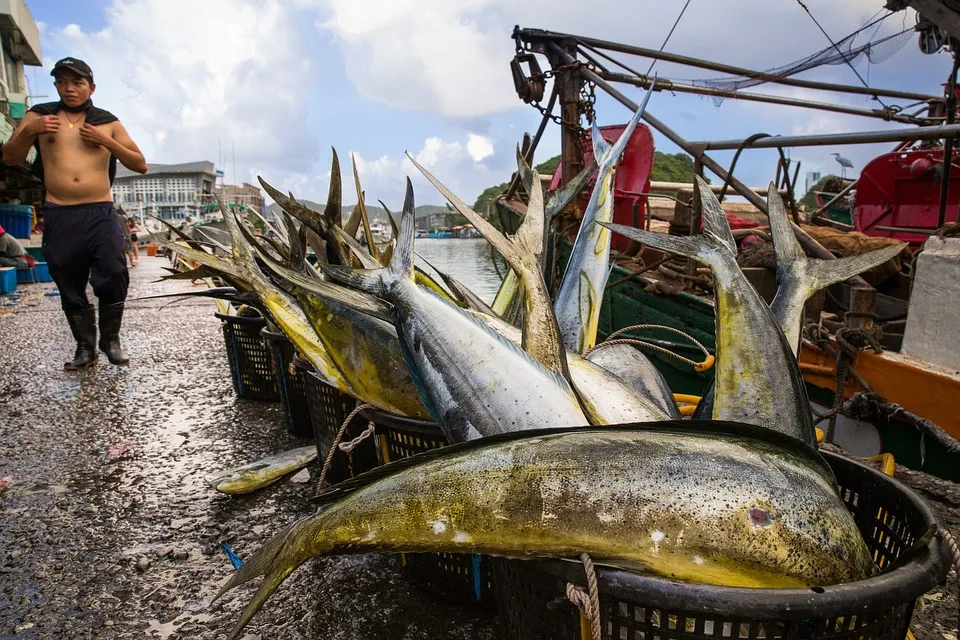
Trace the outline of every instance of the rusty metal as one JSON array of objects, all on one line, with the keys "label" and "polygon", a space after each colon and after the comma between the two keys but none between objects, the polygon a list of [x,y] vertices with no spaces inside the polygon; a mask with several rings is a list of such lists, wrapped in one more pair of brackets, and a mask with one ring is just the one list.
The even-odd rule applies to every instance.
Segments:
[{"label": "rusty metal", "polygon": [[820,90],[865,95],[876,97],[890,97],[927,102],[941,100],[938,96],[872,87],[863,87],[794,79],[744,68],[656,50],[592,38],[537,29],[521,29],[517,27],[514,31],[514,38],[524,42],[529,50],[545,51],[549,45],[562,43],[567,47],[579,44],[597,49],[601,49],[640,56],[708,70],[790,86],[795,86]]},{"label": "rusty metal", "polygon": [[695,141],[687,143],[692,147],[701,151],[714,150],[732,150],[744,145],[749,148],[781,148],[811,146],[825,146],[925,140],[948,138],[955,138],[960,135],[960,124],[951,124],[918,128],[802,136],[774,136],[751,142],[743,140]]},{"label": "rusty metal", "polygon": [[660,78],[653,79],[648,76],[640,76],[634,77],[626,74],[601,70],[597,73],[606,80],[628,84],[647,89],[653,82],[655,91],[666,91],[678,93],[688,93],[726,99],[742,100],[789,106],[868,117],[908,124],[923,125],[937,122],[936,118],[915,116],[901,113],[891,108],[871,109],[779,96],[691,85]]}]

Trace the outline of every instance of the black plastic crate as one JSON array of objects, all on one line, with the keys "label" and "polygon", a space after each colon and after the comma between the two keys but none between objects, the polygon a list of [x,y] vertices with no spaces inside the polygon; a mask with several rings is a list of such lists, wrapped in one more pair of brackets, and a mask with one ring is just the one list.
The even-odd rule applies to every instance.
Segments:
[{"label": "black plastic crate", "polygon": [[[303,377],[311,425],[320,463],[322,465],[335,438],[345,419],[356,406],[356,400],[323,381],[315,372],[312,366],[301,358],[295,356],[294,362]],[[333,456],[325,481],[334,484],[374,468],[379,464],[375,438],[368,438],[348,454],[338,450]],[[354,439],[367,429],[369,421],[358,415],[354,418],[342,437],[340,442],[347,442]]]},{"label": "black plastic crate", "polygon": [[[444,600],[465,605],[493,606],[495,601],[492,596],[493,578],[490,557],[475,554],[433,553],[400,553],[401,564],[406,575],[419,587]],[[412,419],[367,408],[360,413],[364,418],[375,421],[380,447],[381,457],[386,463],[444,446],[448,443],[436,423]]]},{"label": "black plastic crate", "polygon": [[275,379],[278,381],[278,387],[288,429],[295,436],[306,438],[313,438],[313,430],[307,396],[305,379],[306,375],[302,368],[294,367],[295,346],[284,334],[269,331],[265,326],[261,331],[261,335],[270,352]]},{"label": "black plastic crate", "polygon": [[[904,640],[917,598],[944,580],[950,566],[943,545],[934,537],[918,555],[889,573],[853,583],[801,589],[755,589],[713,586],[673,581],[654,576],[603,568],[597,569],[603,639],[701,640],[705,638],[742,639],[771,639]],[[591,636],[576,607],[567,600],[565,592],[567,582],[586,588],[582,564],[569,561],[525,561],[497,559],[494,574],[502,637],[506,639],[580,640]],[[912,545],[937,520],[929,508],[909,488],[875,470],[841,456],[823,452],[836,475],[841,493],[879,567],[884,568]]]},{"label": "black plastic crate", "polygon": [[271,355],[261,336],[261,331],[266,325],[265,319],[258,316],[252,317],[214,313],[220,320],[234,389],[238,397],[247,399],[263,401],[279,401],[280,397],[271,361]]}]

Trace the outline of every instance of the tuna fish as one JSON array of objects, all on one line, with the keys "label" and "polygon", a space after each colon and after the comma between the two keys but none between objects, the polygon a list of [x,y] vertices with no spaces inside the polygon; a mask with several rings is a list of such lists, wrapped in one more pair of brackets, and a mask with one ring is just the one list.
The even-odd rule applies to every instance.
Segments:
[{"label": "tuna fish", "polygon": [[295,569],[313,556],[360,553],[433,552],[477,553],[518,558],[549,557],[575,558],[585,551],[599,564],[654,573],[669,578],[716,585],[758,587],[792,587],[824,585],[863,579],[876,571],[869,552],[849,512],[838,497],[829,467],[812,450],[765,430],[726,423],[665,422],[639,426],[550,430],[511,434],[443,448],[387,465],[332,489],[326,498],[336,502],[286,528],[261,547],[225,585],[220,594],[262,575],[266,577],[229,636],[234,640],[275,590]]}]

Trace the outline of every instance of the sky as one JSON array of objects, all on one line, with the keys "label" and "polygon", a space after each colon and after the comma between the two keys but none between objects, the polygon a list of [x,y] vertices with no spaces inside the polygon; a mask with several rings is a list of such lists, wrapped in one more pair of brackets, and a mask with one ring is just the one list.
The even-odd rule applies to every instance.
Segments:
[{"label": "sky", "polygon": [[[256,182],[257,176],[300,198],[325,202],[333,147],[348,178],[351,156],[355,158],[368,202],[382,200],[399,210],[407,175],[414,181],[417,204],[439,204],[443,200],[403,156],[408,152],[469,204],[486,187],[505,181],[515,169],[515,148],[525,132],[535,132],[541,115],[516,97],[508,64],[516,51],[511,36],[514,25],[559,31],[659,49],[684,2],[591,0],[250,0],[26,0],[40,28],[44,67],[26,70],[35,102],[57,99],[48,70],[65,55],[85,59],[95,71],[95,104],[116,113],[152,164],[211,160],[225,171],[227,182]],[[691,0],[665,50],[760,70],[790,63],[831,45],[796,0]],[[707,97],[660,92],[653,95],[647,109],[689,140],[742,138],[755,133],[794,135],[903,127],[876,119],[727,99],[718,106]],[[948,54],[922,55],[914,33],[900,51],[878,65],[861,61],[856,70],[872,86],[940,95],[951,65]],[[835,42],[885,13],[882,0],[805,0],[806,5]],[[789,155],[806,171],[839,172],[833,151],[851,159],[858,171],[868,160],[892,147],[888,145],[797,148]],[[764,185],[775,177],[777,152],[753,149],[739,158],[737,175],[750,185]],[[878,106],[872,98],[764,84],[747,90],[869,108]],[[913,26],[916,14],[898,11],[862,35],[859,43]],[[861,84],[848,65],[811,69],[797,77],[846,84]],[[631,112],[611,99],[599,94],[596,109],[599,125],[625,123]],[[703,79],[719,74],[660,62],[653,68],[661,77]],[[537,163],[560,152],[559,127],[550,123],[534,158]],[[680,149],[655,131],[656,150],[674,154]],[[621,55],[627,65],[645,71],[650,61]],[[343,203],[355,203],[353,182],[345,181]],[[733,151],[710,153],[724,167],[731,162]],[[624,93],[640,103],[641,90],[623,86]]]}]

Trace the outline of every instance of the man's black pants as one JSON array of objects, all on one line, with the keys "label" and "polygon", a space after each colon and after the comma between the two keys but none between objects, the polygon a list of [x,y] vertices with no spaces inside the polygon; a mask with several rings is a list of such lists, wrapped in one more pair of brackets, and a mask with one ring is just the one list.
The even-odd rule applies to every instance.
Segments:
[{"label": "man's black pants", "polygon": [[99,202],[89,204],[65,206],[46,203],[43,209],[43,250],[52,277],[59,288],[63,310],[68,313],[81,310],[91,306],[86,294],[88,280],[101,305],[123,302],[126,298],[129,281],[125,252],[126,231],[111,202]]}]

